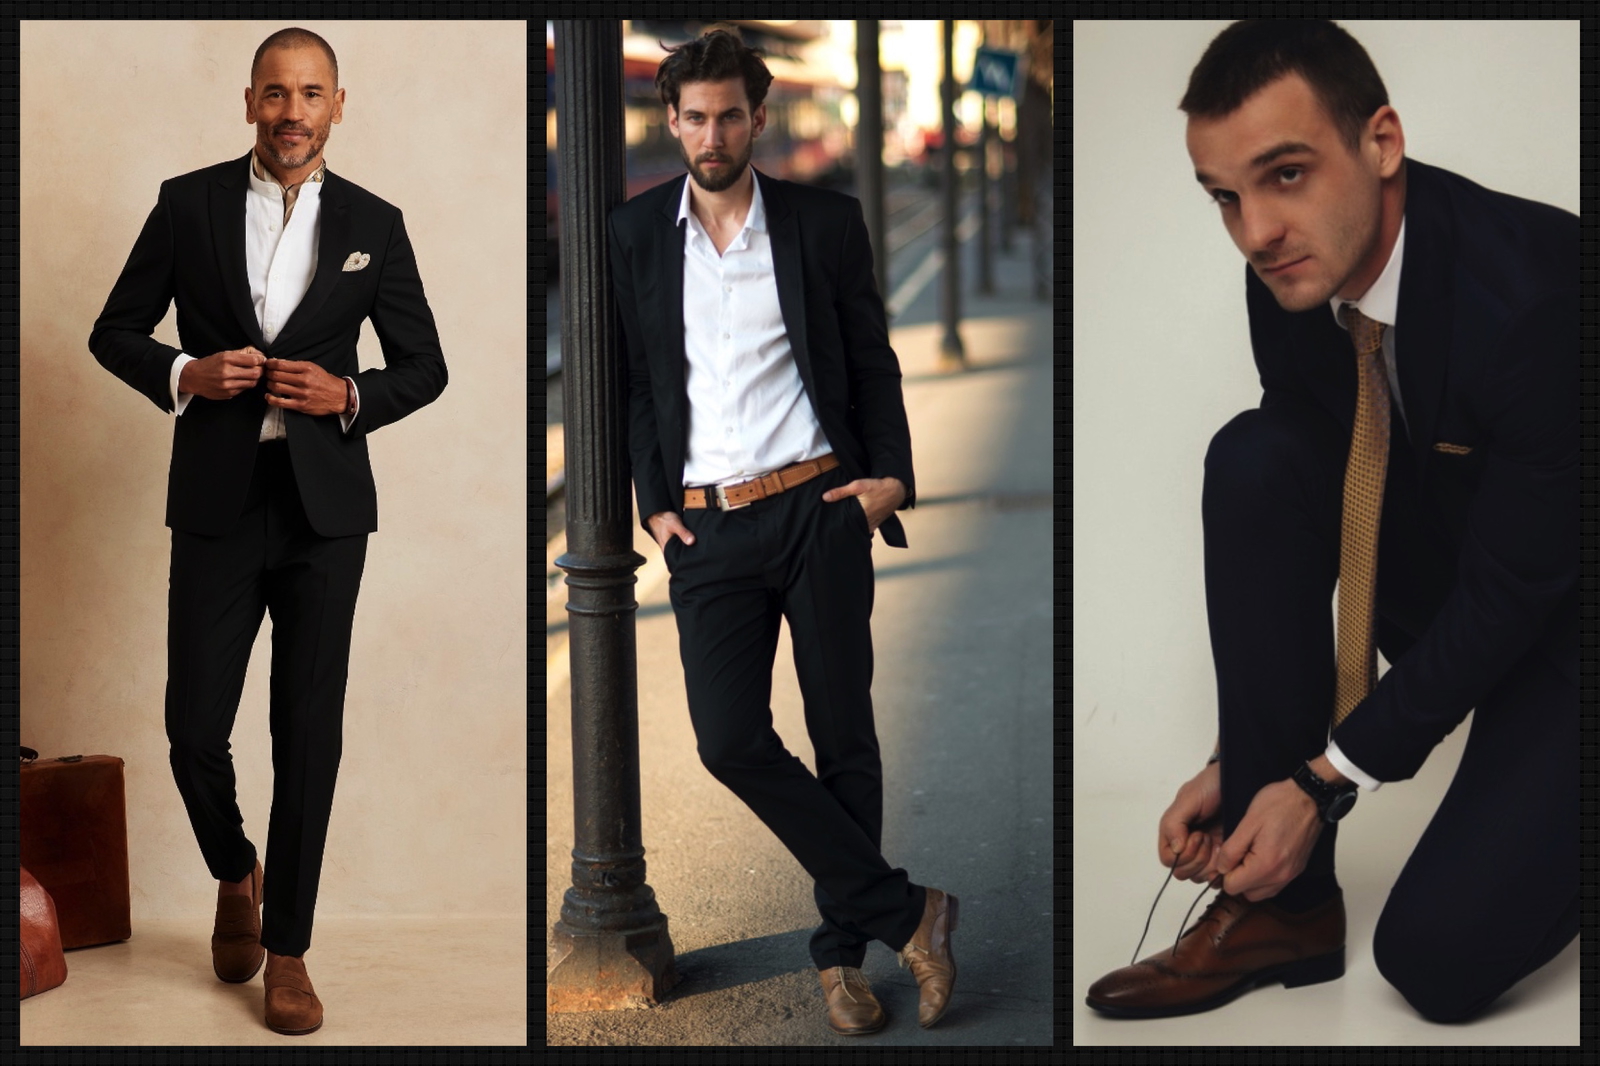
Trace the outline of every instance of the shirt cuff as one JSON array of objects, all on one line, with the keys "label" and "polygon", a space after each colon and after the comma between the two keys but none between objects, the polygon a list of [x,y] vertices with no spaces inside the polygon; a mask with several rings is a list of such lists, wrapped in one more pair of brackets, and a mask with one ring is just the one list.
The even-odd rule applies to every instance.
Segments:
[{"label": "shirt cuff", "polygon": [[354,399],[354,404],[349,410],[340,415],[342,432],[348,433],[359,412],[359,391],[353,379],[345,376],[342,380],[349,382],[349,387]]},{"label": "shirt cuff", "polygon": [[1380,787],[1381,783],[1356,767],[1338,747],[1336,743],[1330,740],[1329,745],[1325,753],[1329,761],[1339,772],[1356,783],[1363,791],[1375,791]]},{"label": "shirt cuff", "polygon": [[173,399],[175,415],[181,415],[193,394],[179,393],[178,384],[182,369],[185,364],[195,359],[181,352],[175,359],[170,372],[170,392]]}]

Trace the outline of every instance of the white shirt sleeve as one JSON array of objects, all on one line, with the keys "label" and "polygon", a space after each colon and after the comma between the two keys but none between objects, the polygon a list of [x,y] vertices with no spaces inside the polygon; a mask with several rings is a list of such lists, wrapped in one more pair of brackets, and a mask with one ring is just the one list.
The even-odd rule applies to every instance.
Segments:
[{"label": "white shirt sleeve", "polygon": [[1341,773],[1356,783],[1363,791],[1376,791],[1382,784],[1355,766],[1331,739],[1329,745],[1325,753],[1330,763]]},{"label": "white shirt sleeve", "polygon": [[175,416],[181,416],[192,394],[178,392],[178,384],[183,366],[188,362],[194,361],[195,358],[181,352],[175,359],[170,372],[170,391],[173,398]]},{"label": "white shirt sleeve", "polygon": [[352,378],[346,377],[341,380],[348,381],[354,396],[354,404],[350,410],[340,415],[342,431],[348,434],[353,423],[359,412],[360,401],[358,388]]}]

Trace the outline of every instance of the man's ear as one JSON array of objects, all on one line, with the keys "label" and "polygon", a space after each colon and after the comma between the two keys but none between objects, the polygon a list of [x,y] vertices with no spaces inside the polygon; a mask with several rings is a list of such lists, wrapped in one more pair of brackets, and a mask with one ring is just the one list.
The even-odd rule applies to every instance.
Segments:
[{"label": "man's ear", "polygon": [[337,124],[341,123],[342,119],[342,110],[345,99],[345,88],[340,88],[335,92],[334,97],[331,118],[332,123]]},{"label": "man's ear", "polygon": [[765,102],[762,103],[755,108],[752,117],[752,136],[759,136],[764,130],[766,125],[767,117]]},{"label": "man's ear", "polygon": [[246,106],[246,118],[247,124],[256,125],[256,119],[254,113],[254,108],[253,89],[250,87],[245,87],[244,94]]},{"label": "man's ear", "polygon": [[668,119],[667,124],[669,131],[674,138],[680,138],[680,134],[678,126],[678,115],[677,108],[670,104],[667,105]]}]

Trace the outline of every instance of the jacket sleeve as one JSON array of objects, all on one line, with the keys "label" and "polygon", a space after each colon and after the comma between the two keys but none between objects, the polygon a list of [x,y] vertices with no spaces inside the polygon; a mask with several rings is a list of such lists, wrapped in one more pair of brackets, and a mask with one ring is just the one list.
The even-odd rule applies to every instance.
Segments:
[{"label": "jacket sleeve", "polygon": [[844,343],[853,417],[857,419],[867,447],[870,477],[895,477],[905,485],[907,494],[901,508],[911,508],[916,500],[909,427],[902,394],[900,365],[889,341],[884,303],[875,285],[872,251],[859,201],[850,199],[840,250],[836,308]]},{"label": "jacket sleeve", "polygon": [[640,522],[649,533],[648,517],[666,511],[677,511],[681,502],[674,499],[668,485],[659,438],[659,428],[648,355],[639,318],[633,279],[632,249],[619,237],[615,212],[608,219],[608,260],[628,377],[628,448]]},{"label": "jacket sleeve", "polygon": [[102,365],[164,410],[172,412],[174,405],[169,383],[172,366],[181,351],[153,339],[153,330],[166,315],[175,294],[172,224],[167,183],[163,183],[156,202],[89,336],[88,347]]},{"label": "jacket sleeve", "polygon": [[407,236],[402,215],[397,209],[383,258],[383,270],[370,316],[381,346],[385,367],[365,370],[354,376],[360,398],[358,414],[349,431],[368,433],[403,418],[436,399],[446,386],[448,377],[436,326],[425,296],[412,247]]},{"label": "jacket sleeve", "polygon": [[1578,466],[1579,440],[1577,302],[1572,293],[1545,300],[1512,325],[1500,348],[1500,357],[1483,389],[1486,464],[1468,514],[1455,587],[1425,633],[1333,734],[1342,752],[1367,772],[1384,781],[1410,779],[1432,751],[1544,635],[1555,614],[1573,601],[1579,563]]}]

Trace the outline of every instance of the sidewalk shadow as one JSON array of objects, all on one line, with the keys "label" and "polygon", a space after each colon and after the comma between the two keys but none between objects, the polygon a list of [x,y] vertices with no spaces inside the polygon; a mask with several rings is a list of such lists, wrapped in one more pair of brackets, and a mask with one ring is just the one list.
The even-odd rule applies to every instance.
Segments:
[{"label": "sidewalk shadow", "polygon": [[672,1000],[689,999],[695,996],[753,984],[810,969],[808,944],[812,929],[803,929],[715,945],[676,955],[675,966],[679,981],[669,994]]}]

